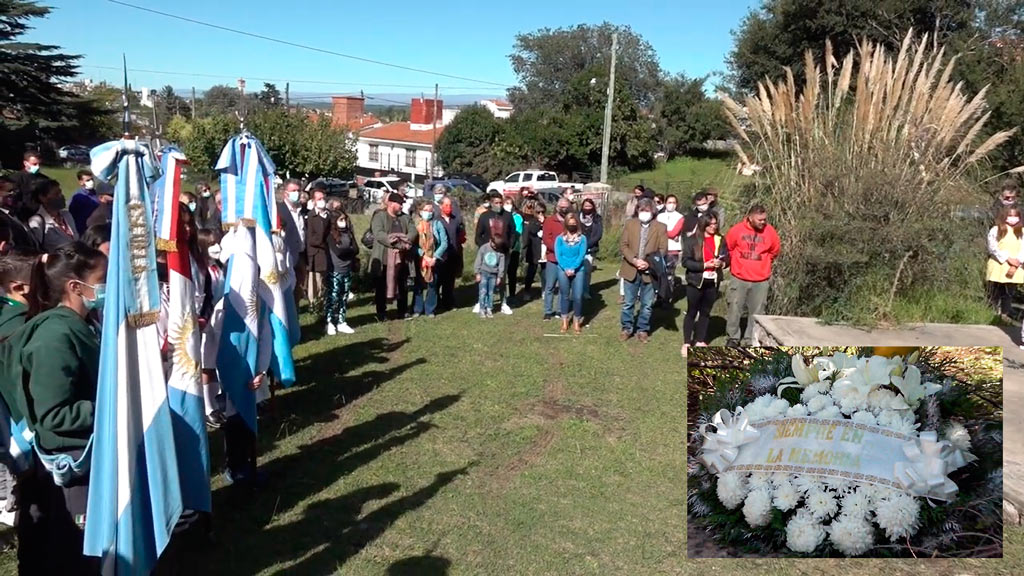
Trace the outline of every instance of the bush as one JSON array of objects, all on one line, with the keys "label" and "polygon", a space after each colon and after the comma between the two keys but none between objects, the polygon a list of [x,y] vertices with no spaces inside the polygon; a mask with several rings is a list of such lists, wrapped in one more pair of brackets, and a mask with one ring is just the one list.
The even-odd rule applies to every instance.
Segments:
[{"label": "bush", "polygon": [[724,95],[728,118],[742,143],[736,149],[742,161],[762,166],[761,178],[741,191],[742,203],[762,203],[779,232],[783,248],[774,270],[769,307],[772,313],[817,316],[827,320],[868,324],[914,320],[901,315],[921,306],[901,306],[904,299],[919,299],[930,294],[946,294],[970,303],[969,308],[982,301],[983,240],[988,223],[950,220],[952,210],[960,204],[987,204],[988,199],[974,181],[984,157],[1009,138],[1013,131],[1001,131],[978,143],[987,119],[984,90],[970,99],[950,80],[953,64],[925,38],[914,44],[909,34],[895,60],[881,47],[865,41],[859,48],[859,63],[854,67],[855,53],[847,55],[840,69],[826,42],[823,75],[808,51],[806,58],[807,79],[799,89],[788,68],[786,81],[773,85],[760,84],[758,96],[748,98],[744,107]]}]

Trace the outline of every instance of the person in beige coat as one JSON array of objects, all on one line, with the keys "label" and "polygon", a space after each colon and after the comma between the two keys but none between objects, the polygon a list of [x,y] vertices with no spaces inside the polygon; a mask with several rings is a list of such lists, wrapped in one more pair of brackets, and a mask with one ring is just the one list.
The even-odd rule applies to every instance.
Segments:
[{"label": "person in beige coat", "polygon": [[619,275],[623,282],[624,294],[621,316],[621,340],[626,341],[635,333],[639,341],[644,343],[648,342],[651,326],[651,318],[655,295],[655,290],[648,257],[654,254],[665,254],[668,246],[667,227],[654,219],[655,211],[653,202],[647,198],[641,198],[637,204],[637,217],[627,220],[620,241],[620,250],[622,257],[619,270]]}]

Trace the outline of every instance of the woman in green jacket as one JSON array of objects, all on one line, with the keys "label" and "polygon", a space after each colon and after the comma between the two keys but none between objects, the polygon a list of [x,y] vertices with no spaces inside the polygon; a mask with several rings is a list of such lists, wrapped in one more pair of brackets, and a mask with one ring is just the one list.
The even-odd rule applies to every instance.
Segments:
[{"label": "woman in green jacket", "polygon": [[[27,323],[0,346],[0,382],[5,398],[11,398],[33,432],[36,449],[43,455],[65,454],[78,461],[84,453],[92,434],[100,351],[98,335],[85,319],[91,310],[101,310],[105,294],[107,259],[104,254],[80,242],[73,242],[40,259],[33,270]],[[35,457],[33,467],[20,482],[22,514],[19,523],[19,572],[25,574],[99,574],[99,559],[82,555],[84,525],[88,492],[88,473],[68,479],[58,486],[51,472]]]}]

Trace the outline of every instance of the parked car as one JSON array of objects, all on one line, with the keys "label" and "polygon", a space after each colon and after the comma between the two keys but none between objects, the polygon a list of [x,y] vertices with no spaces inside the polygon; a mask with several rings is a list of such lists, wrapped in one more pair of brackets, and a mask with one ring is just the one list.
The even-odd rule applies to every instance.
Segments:
[{"label": "parked car", "polygon": [[58,158],[67,166],[78,164],[87,164],[91,161],[89,148],[84,146],[76,145],[69,145],[58,148]]},{"label": "parked car", "polygon": [[537,199],[542,200],[548,208],[548,212],[551,213],[554,209],[558,201],[563,195],[563,187],[548,187],[546,188],[539,188],[535,190]]},{"label": "parked car", "polygon": [[395,192],[399,192],[404,187],[407,197],[419,197],[423,195],[423,190],[416,188],[414,185],[407,183],[403,178],[391,176],[392,177],[381,177],[367,178],[363,185],[363,197],[368,201],[372,203],[380,203],[386,195]]},{"label": "parked car", "polygon": [[508,175],[505,179],[488,183],[487,192],[490,193],[496,191],[503,194],[512,194],[519,191],[523,187],[533,188],[548,187],[558,184],[558,176],[554,172],[546,171],[532,170],[528,171],[514,172]]},{"label": "parked car", "polygon": [[438,185],[444,186],[446,194],[457,188],[461,188],[466,196],[475,199],[482,197],[485,192],[468,180],[462,179],[444,179],[442,180],[429,180],[425,182],[423,196],[428,199],[434,200],[434,188]]},{"label": "parked car", "polygon": [[469,182],[475,187],[481,190],[486,190],[488,186],[489,181],[479,174],[467,173],[450,173],[452,174],[447,174],[442,178],[445,180],[460,180]]},{"label": "parked car", "polygon": [[312,190],[315,185],[322,185],[328,196],[352,197],[352,190],[358,191],[358,186],[355,181],[347,180],[343,180],[335,178],[322,178],[311,181],[305,189],[308,192]]}]

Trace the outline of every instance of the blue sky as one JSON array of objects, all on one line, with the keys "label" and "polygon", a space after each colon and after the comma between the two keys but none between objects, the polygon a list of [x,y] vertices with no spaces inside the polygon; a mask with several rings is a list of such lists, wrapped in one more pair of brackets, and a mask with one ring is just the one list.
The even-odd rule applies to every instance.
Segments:
[{"label": "blue sky", "polygon": [[[516,82],[508,60],[517,32],[605,21],[629,25],[654,46],[664,69],[694,76],[725,70],[724,59],[733,42],[730,34],[756,0],[720,0],[708,3],[689,0],[578,0],[495,2],[476,0],[389,0],[385,2],[330,0],[124,0],[129,3],[229,27],[340,52],[418,68],[510,85]],[[263,78],[290,82],[292,93],[357,93],[361,88],[369,93],[408,93],[431,92],[436,81],[446,94],[503,94],[503,88],[375,65],[250,38],[144,12],[102,0],[42,0],[55,10],[28,35],[29,40],[60,45],[68,52],[82,54],[81,76],[121,83],[121,54],[126,51],[133,88],[158,88],[169,83],[177,88],[203,88],[246,76],[249,90],[259,90]],[[184,73],[175,75],[144,72],[140,70]]]}]

